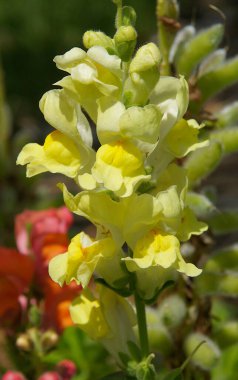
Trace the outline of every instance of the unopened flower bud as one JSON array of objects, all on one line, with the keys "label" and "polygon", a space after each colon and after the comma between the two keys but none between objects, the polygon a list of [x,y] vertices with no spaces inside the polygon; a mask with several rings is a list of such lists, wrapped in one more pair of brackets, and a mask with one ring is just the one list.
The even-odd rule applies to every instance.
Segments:
[{"label": "unopened flower bud", "polygon": [[49,330],[44,333],[43,334],[41,338],[41,343],[44,350],[46,351],[52,348],[57,344],[58,340],[58,335],[55,331],[51,330]]},{"label": "unopened flower bud", "polygon": [[2,380],[26,380],[25,376],[21,373],[17,371],[12,371],[11,370],[7,371],[2,377]]},{"label": "unopened flower bud", "polygon": [[59,373],[63,379],[64,380],[70,380],[76,373],[77,369],[75,363],[70,360],[69,360],[65,359],[67,360],[63,360],[57,364],[57,369]]},{"label": "unopened flower bud", "polygon": [[190,356],[199,344],[204,341],[205,343],[201,345],[191,359],[191,362],[195,365],[205,370],[209,370],[214,367],[221,354],[218,346],[211,339],[204,335],[200,333],[191,333],[186,339],[184,345],[185,352],[187,356]]},{"label": "unopened flower bud", "polygon": [[104,33],[99,31],[88,31],[84,33],[83,38],[83,43],[86,49],[88,49],[94,46],[101,46],[110,51],[110,49],[113,53],[115,49],[114,42],[111,38]]},{"label": "unopened flower bud", "polygon": [[131,57],[134,51],[135,45],[136,45],[137,33],[134,27],[129,25],[127,26],[121,26],[117,31],[114,37],[114,39],[116,47],[118,54],[123,61],[128,61]]},{"label": "unopened flower bud", "polygon": [[61,380],[61,379],[60,375],[57,372],[53,371],[48,371],[50,372],[46,372],[41,375],[37,380]]},{"label": "unopened flower bud", "polygon": [[26,351],[28,352],[32,350],[33,346],[32,342],[27,333],[24,333],[19,335],[16,341],[16,346],[21,350]]},{"label": "unopened flower bud", "polygon": [[161,54],[157,46],[153,43],[149,43],[139,48],[135,56],[131,62],[129,69],[130,74],[131,73],[138,73],[146,71],[155,68],[157,68],[159,64],[161,61]]},{"label": "unopened flower bud", "polygon": [[158,308],[158,313],[163,323],[167,326],[171,328],[176,327],[181,324],[185,317],[187,312],[186,305],[182,297],[179,296],[175,294],[171,295],[163,300],[160,304]]},{"label": "unopened flower bud", "polygon": [[155,351],[159,350],[163,355],[167,355],[172,351],[173,347],[173,343],[172,338],[167,328],[162,324],[158,314],[156,310],[149,307],[147,307],[146,310],[146,314],[148,326],[148,333],[149,337],[150,347],[152,351],[155,350]]}]

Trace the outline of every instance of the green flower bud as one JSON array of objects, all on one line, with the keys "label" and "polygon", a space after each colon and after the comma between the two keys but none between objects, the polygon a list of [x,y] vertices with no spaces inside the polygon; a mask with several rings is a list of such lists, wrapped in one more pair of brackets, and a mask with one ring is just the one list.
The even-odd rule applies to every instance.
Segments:
[{"label": "green flower bud", "polygon": [[114,41],[108,36],[104,33],[99,31],[88,31],[84,33],[83,38],[83,43],[86,49],[88,49],[94,46],[101,46],[108,50],[110,54],[110,52],[115,52],[115,48]]},{"label": "green flower bud", "polygon": [[164,324],[170,328],[173,328],[179,326],[185,318],[187,311],[185,302],[181,296],[174,294],[164,299],[161,303],[158,308],[158,313],[160,318]]},{"label": "green flower bud", "polygon": [[153,43],[149,43],[145,45],[144,45],[138,49],[138,50],[130,65],[129,70],[130,74],[135,73],[139,73],[156,68],[159,70],[158,64],[159,65],[161,61],[161,55],[159,50],[157,46]]},{"label": "green flower bud", "polygon": [[200,333],[191,333],[186,339],[184,343],[184,349],[187,356],[190,356],[199,344],[203,341],[205,342],[196,352],[191,358],[191,362],[195,365],[205,370],[209,370],[214,367],[221,355],[219,347],[212,340],[206,336]]},{"label": "green flower bud", "polygon": [[158,351],[162,353],[163,355],[167,356],[172,351],[173,347],[173,342],[170,334],[167,328],[162,324],[158,314],[156,310],[151,308],[152,307],[147,307],[146,309],[146,313],[148,328],[148,333],[151,351]]},{"label": "green flower bud", "polygon": [[130,26],[121,26],[117,31],[114,37],[114,39],[117,51],[120,58],[124,61],[129,61],[134,51],[135,45],[136,45],[137,33],[134,27]]}]

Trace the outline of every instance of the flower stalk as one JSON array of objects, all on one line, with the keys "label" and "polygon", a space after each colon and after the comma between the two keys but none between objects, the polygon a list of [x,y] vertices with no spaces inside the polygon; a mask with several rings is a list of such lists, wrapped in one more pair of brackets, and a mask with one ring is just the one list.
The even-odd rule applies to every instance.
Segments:
[{"label": "flower stalk", "polygon": [[137,316],[138,329],[140,342],[141,349],[142,355],[145,359],[149,354],[149,344],[147,328],[146,314],[145,303],[141,298],[137,292],[135,291],[134,295],[135,299],[136,312]]}]

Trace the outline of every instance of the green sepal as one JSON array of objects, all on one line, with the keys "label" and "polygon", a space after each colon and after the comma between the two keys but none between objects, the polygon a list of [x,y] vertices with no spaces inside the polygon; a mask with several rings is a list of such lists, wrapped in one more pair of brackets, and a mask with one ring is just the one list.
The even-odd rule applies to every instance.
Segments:
[{"label": "green sepal", "polygon": [[139,347],[132,341],[128,341],[127,344],[129,352],[130,353],[132,358],[138,362],[140,362],[142,359],[141,351]]},{"label": "green sepal", "polygon": [[154,354],[151,354],[138,363],[137,361],[132,361],[128,363],[128,367],[127,370],[129,374],[129,375],[134,376],[138,380],[155,380],[155,371],[154,366],[152,362],[154,358]]},{"label": "green sepal", "polygon": [[125,368],[126,368],[128,363],[130,360],[130,359],[129,355],[123,352],[119,352],[118,355],[121,361]]},{"label": "green sepal", "polygon": [[100,284],[104,286],[113,291],[119,295],[123,297],[128,297],[132,295],[133,293],[133,291],[130,287],[122,289],[116,288],[110,285],[102,278],[97,278],[96,277],[95,282]]},{"label": "green sepal", "polygon": [[174,285],[175,283],[175,281],[171,280],[167,281],[163,284],[163,286],[158,289],[155,290],[155,293],[152,298],[144,300],[145,304],[150,305],[154,304],[161,293],[166,289]]},{"label": "green sepal", "polygon": [[124,6],[122,9],[122,25],[127,26],[132,25],[130,26],[135,26],[137,15],[136,17],[136,13],[133,7],[129,6]]},{"label": "green sepal", "polygon": [[223,37],[224,32],[224,28],[222,24],[217,24],[204,30],[197,34],[186,43],[181,50],[179,55],[177,55],[175,65],[178,73],[184,75],[187,79],[192,72],[202,59],[206,57],[210,53],[216,49],[220,43]]}]

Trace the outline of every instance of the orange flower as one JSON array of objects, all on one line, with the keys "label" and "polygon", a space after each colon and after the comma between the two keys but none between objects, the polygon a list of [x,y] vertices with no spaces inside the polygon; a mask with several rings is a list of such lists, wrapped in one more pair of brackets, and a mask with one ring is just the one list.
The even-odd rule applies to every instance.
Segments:
[{"label": "orange flower", "polygon": [[29,257],[24,256],[19,254],[16,250],[0,247],[0,297],[1,301],[0,306],[0,320],[1,324],[7,325],[11,325],[20,315],[22,310],[21,305],[20,298],[22,294],[27,291],[30,284],[32,280],[34,271],[34,267],[33,260]]}]

